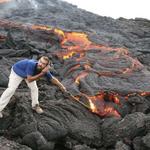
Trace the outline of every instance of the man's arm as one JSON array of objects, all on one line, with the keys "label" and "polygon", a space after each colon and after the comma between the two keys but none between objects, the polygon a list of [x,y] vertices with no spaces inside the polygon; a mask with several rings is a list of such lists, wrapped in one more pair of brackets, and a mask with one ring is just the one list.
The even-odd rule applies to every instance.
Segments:
[{"label": "man's arm", "polygon": [[61,91],[65,92],[66,90],[66,88],[64,86],[57,78],[53,77],[52,76],[51,81],[52,83],[58,86],[61,90]]},{"label": "man's arm", "polygon": [[27,81],[30,82],[37,80],[42,77],[45,73],[44,72],[40,72],[39,74],[33,76],[29,75],[27,77]]},{"label": "man's arm", "polygon": [[30,82],[37,80],[43,76],[48,72],[49,68],[49,66],[47,66],[38,74],[33,76],[29,75],[27,77],[27,81]]}]

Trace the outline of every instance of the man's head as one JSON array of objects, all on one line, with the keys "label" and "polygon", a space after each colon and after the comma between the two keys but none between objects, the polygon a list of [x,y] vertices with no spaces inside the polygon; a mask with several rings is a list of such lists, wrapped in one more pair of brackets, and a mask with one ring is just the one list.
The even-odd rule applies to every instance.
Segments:
[{"label": "man's head", "polygon": [[41,70],[45,68],[45,67],[51,63],[51,62],[47,56],[42,56],[39,60],[37,66],[38,70]]}]

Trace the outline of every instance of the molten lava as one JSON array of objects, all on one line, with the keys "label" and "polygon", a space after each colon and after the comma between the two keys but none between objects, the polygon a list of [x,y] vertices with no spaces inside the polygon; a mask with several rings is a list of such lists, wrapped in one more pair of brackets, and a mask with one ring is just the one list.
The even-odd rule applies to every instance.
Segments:
[{"label": "molten lava", "polygon": [[120,99],[119,101],[118,95],[113,94],[115,95],[111,94],[113,93],[108,93],[101,91],[103,92],[99,92],[97,95],[93,96],[87,96],[86,94],[82,93],[83,96],[84,94],[84,98],[85,96],[88,102],[88,105],[92,112],[97,114],[101,116],[113,116],[120,117],[120,115],[117,111],[117,110],[114,109],[110,102],[111,100],[115,102],[115,103],[119,105],[120,103]]},{"label": "molten lava", "polygon": [[53,28],[46,26],[44,26],[40,25],[42,26],[38,25],[32,25],[31,28],[35,30],[44,30],[51,31],[52,29]]},{"label": "molten lava", "polygon": [[86,77],[88,74],[87,72],[81,72],[75,79],[75,83],[78,84],[79,84],[81,79]]},{"label": "molten lava", "polygon": [[[88,39],[88,35],[84,33],[74,32],[66,32],[62,30],[42,25],[33,25],[25,24],[25,25],[4,20],[0,20],[0,27],[12,27],[22,29],[26,31],[31,30],[39,30],[46,31],[46,33],[54,33],[60,40],[61,51],[53,53],[58,56],[61,60],[64,60],[64,66],[73,62],[73,65],[71,64],[65,74],[66,79],[71,73],[72,82],[79,88],[81,80],[87,79],[90,73],[95,74],[99,79],[101,76],[116,77],[126,77],[130,76],[134,72],[138,71],[144,67],[137,59],[131,57],[127,49],[123,48],[116,48],[110,47],[103,45],[94,43]],[[120,99],[119,100],[120,95],[115,92],[110,91],[104,92],[103,91],[93,96],[89,96],[88,93],[83,93],[80,91],[82,98],[83,94],[85,98],[83,102],[80,98],[73,98],[82,104],[93,112],[101,116],[113,115],[119,117],[120,115],[118,111],[113,107],[113,103],[119,107],[121,106]],[[127,98],[134,95],[138,95],[145,96],[150,95],[150,92],[146,92],[135,92],[127,94],[124,98],[129,99]],[[0,42],[5,41],[6,37],[0,34]],[[11,0],[0,0],[0,3],[7,2]]]},{"label": "molten lava", "polygon": [[[62,38],[61,45],[63,51],[58,53],[57,54],[58,57],[64,59],[64,60],[69,59],[76,60],[77,64],[73,66],[67,71],[65,75],[67,75],[72,72],[74,72],[82,68],[82,69],[75,78],[74,82],[78,87],[80,84],[80,80],[88,76],[89,73],[91,72],[95,73],[100,76],[116,76],[122,74],[122,75],[131,73],[134,71],[141,69],[143,66],[137,59],[133,59],[133,58],[129,56],[129,53],[127,49],[121,48],[114,48],[96,44],[89,40],[87,35],[85,33],[69,32],[64,32],[59,30],[55,30],[55,33]],[[87,93],[83,93],[85,97],[88,102],[88,106],[87,107],[91,109],[91,111],[101,116],[113,115],[119,117],[120,115],[113,107],[110,103],[114,103],[119,106],[122,104],[120,104],[119,95],[116,93],[109,92],[107,94],[103,92],[97,95],[93,96],[87,96]],[[113,71],[103,71],[95,69],[92,65],[92,62],[96,61],[96,59],[92,59],[85,56],[89,53],[94,51],[97,55],[95,56],[100,56],[100,57],[97,63],[99,63],[107,69],[107,68],[116,67]],[[119,61],[123,64],[119,69],[117,65]],[[87,62],[82,65],[79,63],[82,61]],[[127,66],[123,65],[127,64]]]},{"label": "molten lava", "polygon": [[[55,33],[59,36],[63,37],[61,44],[61,46],[65,51],[58,53],[57,54],[58,57],[65,59],[69,59],[73,57],[76,57],[76,61],[80,61],[85,57],[86,53],[90,52],[91,51],[96,51],[97,53],[97,55],[104,55],[103,60],[107,56],[107,58],[106,58],[108,62],[113,62],[117,64],[119,59],[121,58],[128,62],[129,60],[130,62],[130,66],[121,68],[118,71],[118,73],[120,73],[124,74],[132,72],[134,70],[136,70],[142,68],[143,66],[140,62],[135,59],[134,59],[127,54],[129,54],[127,49],[119,48],[113,48],[102,45],[98,45],[94,43],[89,40],[87,35],[84,33],[68,32],[64,32],[59,30],[55,30]],[[111,57],[107,55],[109,54],[110,53],[114,53]],[[108,72],[105,74],[109,73],[110,75],[110,72]],[[104,61],[106,61],[105,59]]]}]

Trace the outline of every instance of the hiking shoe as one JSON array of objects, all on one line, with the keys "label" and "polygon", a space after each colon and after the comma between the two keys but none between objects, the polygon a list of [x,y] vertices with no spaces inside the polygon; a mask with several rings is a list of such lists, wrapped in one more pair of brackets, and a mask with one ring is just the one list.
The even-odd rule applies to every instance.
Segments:
[{"label": "hiking shoe", "polygon": [[31,108],[34,110],[39,114],[42,114],[43,113],[43,109],[38,105],[35,106]]},{"label": "hiking shoe", "polygon": [[1,111],[0,114],[0,118],[3,118],[3,115]]}]

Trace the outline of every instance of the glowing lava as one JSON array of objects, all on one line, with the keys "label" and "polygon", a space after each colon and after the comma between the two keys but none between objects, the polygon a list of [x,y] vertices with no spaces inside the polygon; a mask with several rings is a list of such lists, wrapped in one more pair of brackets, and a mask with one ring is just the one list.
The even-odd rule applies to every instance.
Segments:
[{"label": "glowing lava", "polygon": [[[31,30],[45,31],[47,33],[53,33],[59,39],[60,43],[61,51],[54,52],[60,59],[64,61],[64,66],[68,64],[73,62],[65,73],[66,79],[71,73],[72,82],[76,85],[74,86],[80,87],[81,80],[88,79],[89,73],[94,73],[99,78],[102,76],[114,77],[118,76],[125,77],[131,76],[134,71],[138,71],[144,67],[137,59],[131,57],[127,49],[123,48],[115,48],[95,43],[89,40],[88,35],[84,33],[74,32],[66,32],[62,30],[42,25],[22,24],[11,22],[4,20],[0,20],[0,27],[14,27],[20,29],[22,29],[26,31]],[[113,106],[113,104],[117,105],[118,107],[121,106],[120,99],[119,100],[120,95],[116,93],[111,91],[104,92],[100,92],[93,96],[89,96],[88,93],[82,93],[79,87],[80,96],[84,95],[85,101],[79,98],[73,97],[74,99],[82,104],[93,112],[101,116],[107,116],[111,115],[119,117],[121,115],[117,111]],[[127,94],[124,98],[127,99],[131,96],[138,95],[145,96],[150,95],[150,92],[146,92],[135,92]],[[5,41],[6,37],[0,34],[0,42]],[[0,0],[0,3],[11,1],[12,0]],[[121,77],[119,81],[121,81]]]},{"label": "glowing lava", "polygon": [[118,113],[113,107],[110,102],[111,100],[115,102],[117,104],[121,103],[120,102],[119,97],[118,99],[118,95],[112,94],[111,93],[99,92],[97,95],[93,96],[87,96],[87,95],[82,93],[88,102],[88,107],[89,105],[90,109],[92,112],[97,114],[101,116],[113,116],[120,117],[119,111]]},{"label": "glowing lava", "polygon": [[52,29],[53,28],[46,26],[44,26],[40,25],[42,26],[38,25],[32,25],[31,28],[35,30],[44,30],[51,31]]},{"label": "glowing lava", "polygon": [[[80,84],[80,80],[86,77],[87,77],[90,72],[95,73],[100,76],[117,76],[121,74],[123,75],[128,74],[128,75],[135,71],[139,70],[143,68],[143,66],[137,59],[133,59],[129,54],[128,50],[124,48],[114,48],[98,44],[96,44],[88,39],[88,37],[85,33],[69,32],[64,32],[60,30],[55,30],[55,33],[62,38],[61,45],[63,51],[58,53],[57,54],[58,57],[64,59],[64,60],[69,59],[78,62],[74,65],[67,71],[65,75],[67,75],[72,72],[72,73],[78,70],[82,70],[75,76],[74,82],[78,87]],[[113,108],[110,103],[114,103],[119,106],[121,106],[119,98],[119,94],[110,92],[108,93],[101,92],[97,95],[93,96],[88,96],[85,92],[84,95],[88,103],[88,108],[93,112],[101,116],[107,116],[111,115],[119,117],[120,115],[118,111]],[[105,71],[96,69],[93,67],[92,63],[97,61],[102,67],[103,65],[106,69]],[[90,52],[94,52],[95,56],[95,58],[86,57]],[[107,68],[113,68],[114,66],[114,71],[107,71]],[[81,66],[80,62],[86,62],[82,65]],[[140,94],[145,96],[145,93]],[[118,64],[119,63],[122,65],[118,66]],[[104,101],[107,100],[108,102]]]}]

